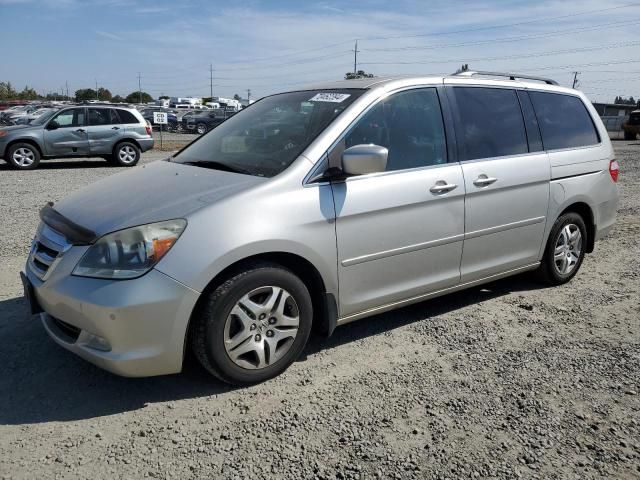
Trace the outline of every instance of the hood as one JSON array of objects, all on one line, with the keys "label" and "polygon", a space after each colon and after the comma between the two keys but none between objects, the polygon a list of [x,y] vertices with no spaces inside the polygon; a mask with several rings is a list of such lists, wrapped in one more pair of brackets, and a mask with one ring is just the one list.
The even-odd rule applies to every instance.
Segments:
[{"label": "hood", "polygon": [[18,125],[2,126],[1,125],[0,130],[7,131],[12,131],[24,129],[29,128],[35,128],[34,126],[27,124],[16,124]]},{"label": "hood", "polygon": [[98,236],[118,230],[134,226],[166,220],[185,217],[199,209],[266,181],[265,178],[239,174],[162,161],[158,161],[110,176],[86,187],[67,197],[52,208],[75,224],[92,231]]}]

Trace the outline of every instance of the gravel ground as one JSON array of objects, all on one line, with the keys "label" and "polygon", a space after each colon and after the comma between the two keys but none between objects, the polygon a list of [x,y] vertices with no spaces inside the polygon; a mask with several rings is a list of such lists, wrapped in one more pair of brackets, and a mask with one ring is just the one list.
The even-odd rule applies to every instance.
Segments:
[{"label": "gravel ground", "polygon": [[[53,344],[36,321],[26,316],[18,278],[41,205],[118,170],[98,161],[49,162],[35,172],[13,172],[0,165],[0,465],[0,478],[336,478],[340,479],[371,478],[640,478],[640,142],[615,142],[622,169],[619,220],[614,231],[586,259],[578,276],[569,285],[545,290],[525,277],[516,277],[340,327],[331,339],[312,338],[303,358],[277,379],[252,388],[232,389],[213,380],[190,358],[182,375],[126,380],[106,373]],[[167,153],[145,153],[143,163],[164,157]]]}]

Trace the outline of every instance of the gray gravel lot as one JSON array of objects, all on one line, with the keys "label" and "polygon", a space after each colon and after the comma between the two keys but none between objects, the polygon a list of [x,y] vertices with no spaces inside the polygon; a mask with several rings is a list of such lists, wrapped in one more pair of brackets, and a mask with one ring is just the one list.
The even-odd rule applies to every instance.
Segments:
[{"label": "gray gravel lot", "polygon": [[[107,166],[102,160],[43,162],[41,170],[19,173],[0,165],[0,478],[337,478],[341,479],[388,478],[640,478],[640,142],[615,142],[621,167],[619,220],[614,231],[586,259],[578,276],[567,285],[547,290],[525,277],[516,277],[340,327],[331,339],[312,338],[305,356],[280,377],[252,388],[232,389],[210,378],[191,358],[181,375],[142,379],[118,378],[89,364],[53,344],[36,320],[27,317],[18,277],[43,204],[122,169]],[[145,153],[142,163],[164,158],[168,153]]]}]

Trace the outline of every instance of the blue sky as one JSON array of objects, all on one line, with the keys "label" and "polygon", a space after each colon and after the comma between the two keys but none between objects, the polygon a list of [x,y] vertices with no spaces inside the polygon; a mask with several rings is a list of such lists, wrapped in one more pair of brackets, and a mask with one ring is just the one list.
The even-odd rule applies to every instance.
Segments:
[{"label": "blue sky", "polygon": [[0,0],[3,47],[0,59],[0,81],[11,81],[19,90],[27,84],[42,93],[61,90],[67,81],[70,92],[99,85],[124,95],[137,90],[140,71],[142,89],[156,96],[162,93],[177,96],[209,94],[209,64],[214,65],[214,95],[245,94],[250,87],[253,98],[319,81],[341,79],[353,66],[353,42],[359,40],[359,68],[378,75],[401,73],[450,73],[465,61],[474,69],[520,71],[552,77],[569,86],[573,70],[580,71],[580,87],[594,100],[613,100],[614,95],[640,95],[640,2],[605,0],[564,1],[466,0],[428,0],[306,1],[281,0],[267,1],[145,0]]}]

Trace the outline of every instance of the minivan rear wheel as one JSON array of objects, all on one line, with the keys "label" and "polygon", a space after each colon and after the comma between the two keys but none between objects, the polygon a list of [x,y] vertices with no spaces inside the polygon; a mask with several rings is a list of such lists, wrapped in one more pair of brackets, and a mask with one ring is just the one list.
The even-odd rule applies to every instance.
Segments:
[{"label": "minivan rear wheel", "polygon": [[255,384],[277,376],[285,370],[299,357],[305,346],[311,330],[313,311],[310,294],[303,282],[292,272],[276,264],[262,263],[252,266],[228,279],[207,295],[194,317],[190,333],[191,346],[200,363],[212,374],[225,382],[237,385]]},{"label": "minivan rear wheel", "polygon": [[114,147],[114,152],[110,159],[111,163],[118,166],[131,167],[137,164],[141,156],[141,152],[138,146],[131,142],[121,142]]},{"label": "minivan rear wheel", "polygon": [[40,160],[40,154],[37,148],[28,143],[15,143],[7,151],[5,159],[11,167],[21,170],[31,170],[38,167]]},{"label": "minivan rear wheel", "polygon": [[198,134],[202,135],[203,134],[207,133],[208,129],[206,124],[202,123],[198,123],[196,129]]},{"label": "minivan rear wheel", "polygon": [[587,245],[587,231],[584,221],[580,215],[571,211],[559,217],[552,227],[541,264],[538,270],[539,278],[550,285],[559,285],[570,281],[577,273],[583,261]]}]

